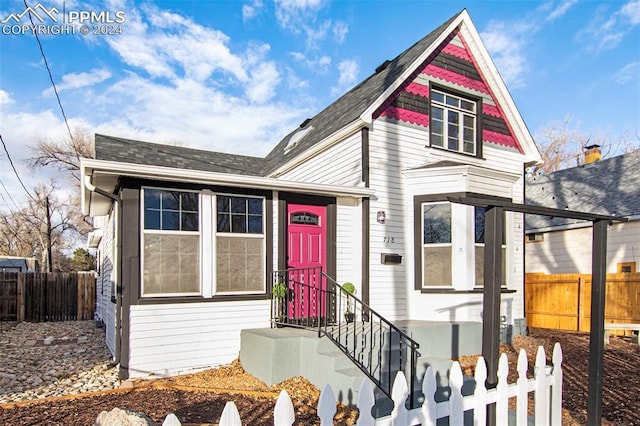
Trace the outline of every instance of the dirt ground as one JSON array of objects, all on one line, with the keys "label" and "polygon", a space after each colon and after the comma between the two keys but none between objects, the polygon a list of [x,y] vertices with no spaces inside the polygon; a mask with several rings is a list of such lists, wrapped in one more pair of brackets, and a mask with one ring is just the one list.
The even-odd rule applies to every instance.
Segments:
[{"label": "dirt ground", "polygon": [[[131,388],[72,397],[63,397],[39,401],[8,404],[0,407],[0,424],[15,425],[92,425],[100,412],[118,407],[145,413],[160,425],[168,413],[174,412],[184,424],[213,424],[217,422],[227,401],[235,401],[244,424],[257,425],[273,425],[273,407],[280,389],[285,389],[291,395],[296,411],[296,425],[319,425],[315,409],[319,395],[318,389],[302,378],[296,377],[270,387],[243,371],[238,361],[230,365],[195,374],[138,382]],[[510,359],[510,364],[514,369],[518,350],[524,347],[529,355],[531,372],[537,346],[543,344],[550,360],[553,343],[559,342],[563,350],[563,369],[564,373],[563,404],[565,411],[562,424],[569,425],[586,424],[589,336],[585,334],[532,329],[528,338],[515,339],[513,346],[503,346]],[[640,425],[640,347],[623,338],[613,338],[611,343],[605,347],[603,425]],[[358,412],[340,406],[334,423],[341,426],[354,424]],[[464,357],[461,361],[466,373],[472,374],[473,357]]]}]

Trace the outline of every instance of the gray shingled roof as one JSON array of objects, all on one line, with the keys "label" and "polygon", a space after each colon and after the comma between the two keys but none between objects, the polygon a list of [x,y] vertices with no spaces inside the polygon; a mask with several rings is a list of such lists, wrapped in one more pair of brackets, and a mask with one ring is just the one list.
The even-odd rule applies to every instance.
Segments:
[{"label": "gray shingled roof", "polygon": [[140,164],[224,173],[260,176],[265,162],[263,158],[223,153],[140,141],[95,134],[95,159]]},{"label": "gray shingled roof", "polygon": [[[526,181],[526,204],[625,217],[640,214],[640,151],[610,158],[591,164],[567,169],[544,175],[528,177]],[[526,215],[526,230],[530,231],[553,226],[561,226],[575,223],[580,221],[561,218],[549,218],[541,216]]]},{"label": "gray shingled roof", "polygon": [[19,268],[24,271],[28,270],[28,266],[26,260],[24,259],[0,259],[0,268]]},{"label": "gray shingled roof", "polygon": [[285,154],[285,149],[291,137],[299,128],[292,131],[264,158],[252,157],[163,145],[102,135],[95,135],[96,159],[151,165],[248,175],[265,176],[334,133],[357,120],[365,110],[371,106],[376,99],[396,81],[463,11],[461,11],[387,64],[383,69],[369,77],[313,117],[304,127],[313,126],[312,130],[302,138],[296,146]]}]

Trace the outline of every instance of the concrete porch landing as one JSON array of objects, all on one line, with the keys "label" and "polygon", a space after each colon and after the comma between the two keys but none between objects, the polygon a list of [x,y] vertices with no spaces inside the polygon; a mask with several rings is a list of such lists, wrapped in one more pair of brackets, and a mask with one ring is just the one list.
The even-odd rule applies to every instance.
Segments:
[{"label": "concrete porch landing", "polygon": [[[366,377],[337,346],[326,337],[317,338],[317,331],[313,331],[288,327],[269,329],[251,329],[242,331],[241,338],[240,360],[245,370],[269,385],[275,384],[294,376],[302,376],[321,389],[328,383],[332,388],[338,400],[348,405],[354,405],[357,400],[357,393],[362,380]],[[477,354],[481,353],[482,323],[462,322],[455,323],[406,320],[393,323],[420,343],[416,382],[419,390],[421,380],[428,366],[435,370],[439,388],[443,388],[442,394],[446,396],[449,370],[452,357]],[[376,399],[382,402],[384,395],[380,392]]]}]

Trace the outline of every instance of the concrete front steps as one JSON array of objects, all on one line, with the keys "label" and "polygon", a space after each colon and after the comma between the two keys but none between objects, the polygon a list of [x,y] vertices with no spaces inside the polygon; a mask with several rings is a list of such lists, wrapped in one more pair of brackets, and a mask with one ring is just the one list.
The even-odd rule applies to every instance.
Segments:
[{"label": "concrete front steps", "polygon": [[[275,384],[294,376],[302,376],[321,389],[328,383],[332,388],[338,400],[348,405],[356,404],[359,385],[366,377],[356,365],[330,340],[325,336],[318,338],[318,332],[295,328],[245,329],[241,335],[240,359],[244,369],[269,385]],[[428,365],[435,371],[439,388],[436,396],[438,400],[447,398],[448,392],[448,377],[452,358],[464,355],[480,354],[481,350],[481,323],[459,323],[416,321],[396,321],[394,324],[417,341],[420,345],[414,381],[416,390],[420,390],[421,382]],[[381,391],[376,390],[377,416],[387,415],[391,410],[391,403]],[[393,350],[397,343],[385,338],[384,351],[389,351],[389,343],[392,347],[391,354],[397,354]],[[463,389],[464,393],[473,391],[473,381],[470,377]],[[381,372],[384,382],[389,381],[388,362],[387,367],[383,366]],[[418,393],[413,401],[417,404],[422,403],[422,396]],[[397,362],[396,355],[392,355],[391,362]],[[408,378],[409,368],[408,364],[404,372]],[[356,341],[361,342],[360,338],[356,336]]]},{"label": "concrete front steps", "polygon": [[289,327],[285,328],[242,330],[241,337],[240,362],[245,370],[267,384],[272,385],[294,376],[303,376],[321,390],[326,384],[330,384],[338,401],[348,405],[355,405],[357,398],[357,392],[361,383],[366,377],[351,361],[346,355],[325,336],[318,338],[317,331],[312,331]]}]

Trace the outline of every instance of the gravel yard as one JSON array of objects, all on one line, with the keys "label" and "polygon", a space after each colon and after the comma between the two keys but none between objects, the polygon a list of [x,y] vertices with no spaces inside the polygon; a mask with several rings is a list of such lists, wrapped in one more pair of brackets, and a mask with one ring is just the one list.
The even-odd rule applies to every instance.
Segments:
[{"label": "gravel yard", "polygon": [[[273,425],[272,411],[279,391],[285,389],[291,396],[296,409],[297,425],[319,424],[315,412],[319,391],[304,378],[296,377],[270,387],[245,372],[237,361],[227,366],[172,378],[133,382],[133,387],[118,389],[117,369],[108,367],[110,356],[103,342],[103,331],[88,322],[20,324],[17,328],[0,332],[0,402],[25,401],[0,405],[0,424],[23,425],[92,425],[99,413],[118,407],[146,413],[159,425],[168,413],[174,412],[185,424],[208,424],[218,421],[225,403],[232,400],[236,403],[244,423],[254,425]],[[586,424],[589,334],[532,329],[529,337],[516,340],[513,346],[503,346],[514,368],[519,347],[526,348],[531,360],[538,345],[543,345],[549,358],[553,344],[560,341],[563,351],[564,384],[563,389],[564,425]],[[605,348],[603,425],[640,425],[640,347],[622,338],[614,338]],[[358,412],[341,406],[334,424],[353,425]],[[460,361],[467,366],[464,373],[473,374],[468,369],[473,363],[472,356]],[[46,337],[55,338],[49,346],[44,341]],[[41,401],[27,401],[39,398],[48,398]]]},{"label": "gravel yard", "polygon": [[93,321],[71,321],[69,322],[21,323],[14,327],[7,323],[1,323],[0,340],[0,403],[85,393],[116,388],[120,386],[117,368],[109,368],[111,356],[104,342],[104,331],[96,328]]}]

